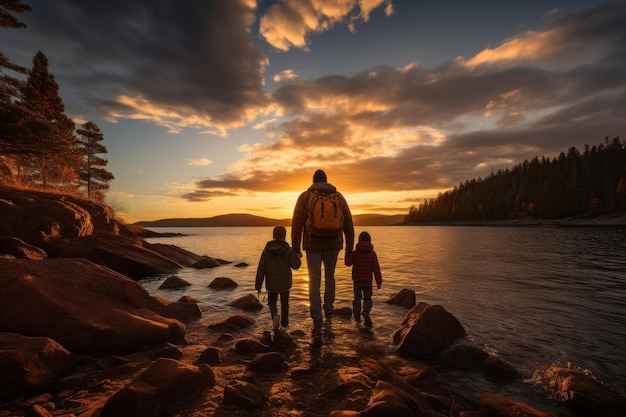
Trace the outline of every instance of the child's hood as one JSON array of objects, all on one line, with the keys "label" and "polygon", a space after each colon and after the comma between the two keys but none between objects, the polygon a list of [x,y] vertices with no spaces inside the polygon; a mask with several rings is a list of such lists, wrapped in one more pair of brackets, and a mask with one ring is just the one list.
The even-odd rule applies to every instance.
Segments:
[{"label": "child's hood", "polygon": [[289,245],[286,241],[282,240],[274,240],[267,242],[266,248],[268,252],[273,254],[278,255],[286,253],[289,249],[290,247]]},{"label": "child's hood", "polygon": [[371,253],[373,250],[373,246],[370,242],[364,241],[359,241],[356,246],[356,250],[362,253]]}]

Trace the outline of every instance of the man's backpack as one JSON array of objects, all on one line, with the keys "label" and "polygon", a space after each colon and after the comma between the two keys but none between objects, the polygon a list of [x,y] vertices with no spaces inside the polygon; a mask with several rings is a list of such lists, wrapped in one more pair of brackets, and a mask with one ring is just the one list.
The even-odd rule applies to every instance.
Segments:
[{"label": "man's backpack", "polygon": [[306,224],[308,232],[313,235],[324,236],[332,236],[341,234],[343,227],[343,213],[342,200],[340,194],[336,192],[329,194],[323,194],[316,191],[312,191],[309,198],[307,223]]}]

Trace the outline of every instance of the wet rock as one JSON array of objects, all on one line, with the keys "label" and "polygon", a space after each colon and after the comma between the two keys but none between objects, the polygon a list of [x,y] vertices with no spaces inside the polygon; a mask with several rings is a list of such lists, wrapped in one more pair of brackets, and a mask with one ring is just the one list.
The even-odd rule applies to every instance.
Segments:
[{"label": "wet rock", "polygon": [[399,352],[419,358],[429,358],[438,353],[460,338],[466,336],[466,333],[459,321],[449,313],[440,305],[432,305],[424,303],[419,303],[406,314],[401,324],[401,327],[394,332],[393,337],[393,342],[398,348]]},{"label": "wet rock", "polygon": [[263,305],[259,301],[256,296],[252,295],[253,294],[248,294],[229,303],[229,307],[230,306],[242,309],[246,311],[254,311],[262,309]]},{"label": "wet rock", "polygon": [[252,410],[262,408],[265,400],[262,390],[257,386],[247,382],[239,380],[233,380],[225,386],[223,402],[227,404],[232,404],[247,410]]},{"label": "wet rock", "polygon": [[253,325],[257,322],[255,320],[253,317],[243,314],[236,314],[238,315],[233,315],[221,321],[215,322],[208,325],[207,328],[216,331],[238,331]]},{"label": "wet rock", "polygon": [[250,265],[244,262],[242,262],[235,265],[235,267],[241,268],[247,267]]},{"label": "wet rock", "polygon": [[235,345],[235,351],[241,354],[246,354],[253,355],[261,353],[265,353],[269,351],[269,347],[268,346],[251,339],[244,339],[238,341]]},{"label": "wet rock", "polygon": [[356,391],[364,391],[372,388],[373,384],[371,380],[359,369],[345,366],[326,378],[321,387],[321,391],[320,396],[329,399],[333,399],[344,398]]},{"label": "wet rock", "polygon": [[493,355],[489,355],[480,367],[481,372],[486,376],[498,382],[505,383],[511,382],[517,379],[521,378],[521,374],[515,368],[498,357]]},{"label": "wet rock", "polygon": [[102,417],[149,416],[156,416],[171,413],[183,404],[199,397],[204,390],[214,384],[214,376],[212,381],[206,370],[196,366],[187,364],[171,359],[162,358],[158,360],[148,369],[124,388],[115,394],[106,402],[102,411]]},{"label": "wet rock", "polygon": [[200,355],[200,357],[196,360],[195,364],[197,365],[203,363],[210,365],[215,365],[221,363],[221,350],[213,347],[209,347],[203,351]]},{"label": "wet rock", "polygon": [[0,254],[10,255],[14,258],[18,258],[34,260],[42,260],[48,257],[47,253],[42,249],[33,245],[24,242],[18,238],[10,237],[4,237],[0,236]]},{"label": "wet rock", "polygon": [[169,341],[184,342],[185,327],[180,321],[166,317],[168,313],[164,307],[147,293],[137,282],[84,259],[48,259],[40,261],[17,260],[0,260],[0,330],[36,336],[48,337],[55,340],[70,351],[83,354],[108,353],[123,353],[137,350],[143,347]]},{"label": "wet rock", "polygon": [[526,404],[520,403],[511,399],[507,398],[495,393],[486,393],[481,396],[479,409],[481,417],[555,417],[554,414],[540,411]]},{"label": "wet rock", "polygon": [[429,415],[435,411],[423,396],[415,391],[407,391],[384,381],[378,381],[373,394],[369,401],[367,408],[361,412],[360,417],[386,417],[390,416],[397,417],[419,417]]},{"label": "wet rock", "polygon": [[201,259],[191,265],[192,268],[199,269],[214,268],[219,266],[223,264],[224,263],[219,260],[207,256],[203,256]]},{"label": "wet rock", "polygon": [[53,417],[54,415],[49,411],[45,408],[39,405],[32,405],[26,409],[24,417]]},{"label": "wet rock", "polygon": [[160,302],[165,308],[168,313],[167,315],[178,320],[184,321],[189,319],[198,318],[202,316],[202,312],[200,308],[196,302],[179,301],[173,302],[162,297],[154,296],[154,298]]},{"label": "wet rock", "polygon": [[554,381],[555,387],[560,396],[565,402],[574,416],[614,417],[623,416],[626,409],[626,398],[614,390],[602,384],[591,376],[577,369],[554,367],[549,370],[554,376]]},{"label": "wet rock", "polygon": [[20,396],[40,392],[50,387],[72,371],[76,363],[75,357],[66,349],[54,340],[44,337],[29,337],[14,333],[0,333],[0,378],[0,400],[7,400]]},{"label": "wet rock", "polygon": [[236,282],[229,278],[225,277],[216,277],[208,286],[209,288],[216,289],[216,290],[231,289],[235,288],[239,285]]},{"label": "wet rock", "polygon": [[351,307],[345,306],[339,306],[341,307],[336,307],[333,312],[334,315],[339,317],[346,318],[351,318],[353,312]]},{"label": "wet rock", "polygon": [[256,373],[263,373],[261,374],[279,372],[287,368],[287,364],[283,355],[277,352],[271,352],[259,354],[252,359],[248,365],[248,368]]},{"label": "wet rock", "polygon": [[163,347],[157,350],[150,355],[150,359],[155,360],[161,358],[168,358],[177,360],[182,358],[184,354],[176,345],[168,344]]},{"label": "wet rock", "polygon": [[159,286],[159,289],[176,289],[186,287],[192,285],[189,282],[177,276],[171,276],[167,278],[166,278],[164,282]]},{"label": "wet rock", "polygon": [[445,349],[441,354],[439,358],[439,362],[444,365],[452,368],[464,370],[479,370],[489,355],[489,354],[476,346],[467,344],[455,344]]},{"label": "wet rock", "polygon": [[398,292],[390,296],[386,301],[386,303],[401,306],[409,309],[414,307],[416,304],[416,296],[415,291],[408,289],[403,289]]},{"label": "wet rock", "polygon": [[329,415],[329,417],[360,417],[360,412],[356,411],[348,410],[333,410]]},{"label": "wet rock", "polygon": [[184,303],[194,303],[198,304],[200,301],[200,300],[188,295],[184,295],[177,301]]}]

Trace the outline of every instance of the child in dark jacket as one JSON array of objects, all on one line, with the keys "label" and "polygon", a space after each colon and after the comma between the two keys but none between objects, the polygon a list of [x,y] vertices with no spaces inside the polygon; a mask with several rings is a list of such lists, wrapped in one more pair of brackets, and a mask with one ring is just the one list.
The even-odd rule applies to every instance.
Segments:
[{"label": "child in dark jacket", "polygon": [[[261,255],[257,271],[255,286],[256,290],[260,292],[264,279],[268,295],[268,304],[271,316],[273,322],[274,330],[278,330],[280,324],[284,327],[288,327],[289,301],[289,294],[292,283],[292,274],[291,269],[298,269],[301,265],[301,254],[296,253],[285,240],[286,236],[286,229],[281,226],[276,226],[273,230],[273,240],[268,242]],[[277,301],[280,294],[281,311],[281,315],[278,314],[277,305]]]},{"label": "child in dark jacket", "polygon": [[[359,236],[359,240],[356,246],[356,250],[350,253],[346,253],[345,264],[348,266],[353,266],[352,275],[354,292],[353,311],[355,321],[359,322],[361,313],[364,317],[364,322],[367,327],[372,327],[372,322],[370,316],[370,312],[373,304],[372,299],[373,288],[372,287],[372,276],[374,276],[377,284],[377,288],[380,289],[382,284],[382,278],[377,256],[374,250],[369,233],[364,231]],[[362,310],[361,308],[361,300],[363,300]]]}]

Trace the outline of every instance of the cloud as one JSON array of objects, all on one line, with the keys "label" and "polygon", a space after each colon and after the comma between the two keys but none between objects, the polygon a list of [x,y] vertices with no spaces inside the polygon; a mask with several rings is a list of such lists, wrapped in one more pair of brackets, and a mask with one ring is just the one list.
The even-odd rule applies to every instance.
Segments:
[{"label": "cloud", "polygon": [[212,162],[212,161],[206,158],[201,158],[197,159],[188,159],[187,161],[187,165],[194,166],[208,166],[213,163]]},{"label": "cloud", "polygon": [[256,1],[246,0],[185,2],[184,7],[173,1],[154,2],[150,0],[87,2],[79,0],[61,0],[51,3],[46,0],[30,0],[33,11],[23,15],[30,36],[19,36],[18,31],[7,35],[12,41],[3,50],[12,60],[30,66],[31,57],[43,45],[47,45],[46,54],[50,61],[51,71],[63,89],[66,108],[69,113],[91,111],[83,116],[88,119],[102,112],[110,121],[124,118],[144,120],[163,126],[176,133],[185,128],[201,128],[223,136],[228,129],[242,126],[268,110],[269,98],[263,91],[264,85],[263,74],[268,59],[250,37],[250,28],[255,19]]},{"label": "cloud", "polygon": [[538,156],[557,154],[572,146],[595,145],[606,136],[614,137],[624,133],[623,115],[626,111],[626,50],[622,41],[626,39],[626,26],[620,24],[626,17],[626,6],[611,6],[574,14],[552,21],[545,29],[526,32],[505,41],[498,47],[480,52],[473,57],[454,60],[429,70],[416,63],[400,68],[381,66],[350,76],[326,76],[311,80],[298,79],[279,85],[273,94],[273,101],[289,119],[274,126],[275,142],[241,146],[243,156],[222,175],[198,181],[198,190],[227,189],[236,192],[295,191],[310,183],[310,177],[316,168],[326,169],[330,180],[347,192],[432,190],[433,196],[466,180],[486,175]]},{"label": "cloud", "polygon": [[339,23],[344,23],[354,32],[356,23],[361,20],[367,22],[372,11],[385,4],[385,11],[387,15],[393,14],[393,7],[390,0],[341,0],[337,1],[313,0],[308,1],[296,0],[280,0],[271,6],[261,19],[260,26],[260,33],[270,45],[282,51],[286,51],[292,48],[308,49],[308,37],[312,34],[318,34],[329,30]]}]

